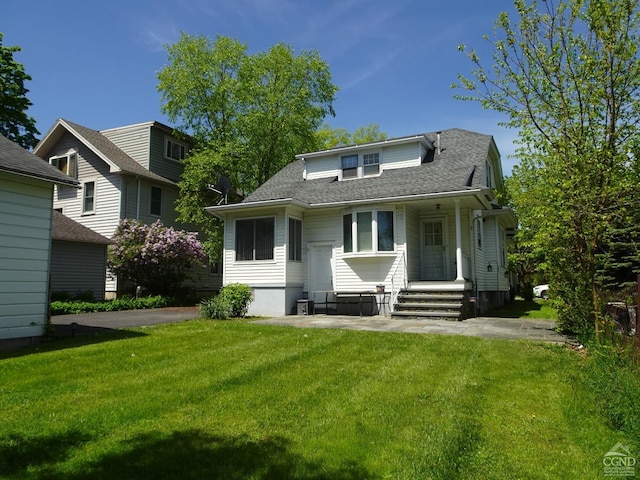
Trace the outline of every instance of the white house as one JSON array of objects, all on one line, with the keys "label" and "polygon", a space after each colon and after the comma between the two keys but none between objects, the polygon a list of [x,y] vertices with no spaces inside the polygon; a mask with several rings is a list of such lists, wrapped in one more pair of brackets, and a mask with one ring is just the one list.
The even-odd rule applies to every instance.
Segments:
[{"label": "white house", "polygon": [[52,196],[54,185],[75,190],[79,183],[0,134],[0,346],[5,348],[30,344],[38,341],[44,335],[48,312],[52,219]]},{"label": "white house", "polygon": [[[58,119],[34,149],[35,154],[79,181],[81,189],[72,189],[62,186],[55,189],[53,207],[67,217],[103,236],[110,239],[122,219],[135,219],[149,225],[160,219],[164,225],[195,232],[195,226],[178,223],[175,205],[179,192],[177,184],[183,171],[190,145],[189,140],[175,135],[172,128],[154,121],[99,131],[94,130],[64,119]],[[203,268],[194,269],[192,277],[183,285],[200,293],[214,292],[220,288],[221,274],[208,266]],[[105,296],[111,298],[124,291],[124,285],[113,276],[106,275]],[[126,286],[132,294],[135,286]],[[87,273],[79,270],[78,278]],[[94,292],[96,299],[104,295]]]},{"label": "white house", "polygon": [[458,129],[440,131],[302,154],[239,204],[211,206],[206,210],[225,221],[223,285],[235,282],[250,284],[255,298],[248,313],[252,315],[283,315],[297,312],[299,305],[311,309],[310,299],[316,311],[338,311],[462,319],[508,301],[511,293],[511,278],[507,266],[506,246],[509,234],[517,226],[512,210],[499,206],[495,194],[504,186],[499,152],[492,136]]}]

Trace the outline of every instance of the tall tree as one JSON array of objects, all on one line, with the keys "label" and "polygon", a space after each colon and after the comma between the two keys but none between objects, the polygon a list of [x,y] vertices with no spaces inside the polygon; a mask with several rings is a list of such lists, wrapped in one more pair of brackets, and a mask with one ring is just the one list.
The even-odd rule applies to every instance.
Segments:
[{"label": "tall tree", "polygon": [[329,149],[337,147],[383,140],[387,139],[387,134],[380,131],[378,124],[370,124],[363,127],[359,127],[352,133],[343,128],[333,128],[326,122],[316,131],[316,139],[321,149]]},{"label": "tall tree", "polygon": [[36,137],[39,133],[35,125],[35,120],[26,113],[32,103],[26,96],[29,90],[25,86],[25,82],[31,80],[30,76],[25,73],[24,66],[14,60],[13,55],[22,49],[17,46],[6,47],[2,45],[3,35],[0,32],[0,134],[27,149],[34,147],[38,141]]},{"label": "tall tree", "polygon": [[314,150],[317,146],[315,132],[327,115],[335,115],[332,106],[337,88],[332,82],[328,66],[315,51],[304,51],[297,54],[289,45],[277,44],[267,51],[249,55],[245,43],[219,35],[214,42],[205,37],[182,34],[178,42],[168,47],[168,64],[158,74],[163,113],[183,131],[195,139],[196,147],[186,161],[184,175],[180,183],[181,193],[177,206],[181,221],[194,222],[207,234],[207,252],[214,257],[220,252],[220,225],[213,216],[204,213],[203,207],[216,202],[209,188],[222,173],[230,177],[233,187],[230,197],[233,201],[254,190],[285,165],[294,160],[297,152]]},{"label": "tall tree", "polygon": [[612,250],[613,226],[638,223],[637,195],[633,172],[637,170],[638,159],[633,147],[638,131],[639,114],[640,62],[638,58],[638,0],[594,0],[536,1],[514,0],[517,22],[503,12],[496,21],[493,38],[486,37],[492,44],[494,52],[492,68],[485,68],[476,52],[461,46],[475,66],[470,78],[460,75],[461,86],[471,93],[458,98],[477,100],[484,107],[505,113],[509,119],[505,124],[518,130],[520,165],[514,168],[511,197],[521,223],[539,247],[544,248],[553,292],[558,297],[562,326],[586,335],[602,330],[599,273],[612,266],[602,254]]}]

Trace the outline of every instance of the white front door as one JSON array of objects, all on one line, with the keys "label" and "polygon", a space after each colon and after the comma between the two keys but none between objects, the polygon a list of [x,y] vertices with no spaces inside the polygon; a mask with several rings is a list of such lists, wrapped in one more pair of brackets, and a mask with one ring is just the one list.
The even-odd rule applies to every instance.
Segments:
[{"label": "white front door", "polygon": [[446,268],[446,249],[445,222],[443,218],[426,220],[422,222],[421,235],[421,247],[422,253],[421,271],[422,279],[435,281],[442,280],[446,280],[447,275]]}]

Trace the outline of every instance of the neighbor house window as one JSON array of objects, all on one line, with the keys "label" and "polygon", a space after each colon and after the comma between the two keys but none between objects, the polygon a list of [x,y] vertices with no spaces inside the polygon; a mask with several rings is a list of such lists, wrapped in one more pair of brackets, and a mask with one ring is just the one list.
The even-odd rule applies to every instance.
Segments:
[{"label": "neighbor house window", "polygon": [[180,161],[185,159],[186,153],[186,146],[180,143],[179,143],[172,139],[166,139],[166,145],[165,156],[174,160]]},{"label": "neighbor house window", "polygon": [[85,214],[90,213],[94,213],[95,209],[95,193],[96,181],[88,181],[83,183],[82,195],[83,195],[82,213]]},{"label": "neighbor house window", "polygon": [[235,225],[236,261],[242,261],[269,260],[274,260],[274,241],[275,237],[274,230],[275,222],[272,216],[267,218],[263,218],[243,220],[237,220]]},{"label": "neighbor house window", "polygon": [[159,187],[153,186],[151,187],[150,210],[150,214],[156,216],[162,216],[162,189]]},{"label": "neighbor house window", "polygon": [[50,158],[50,164],[52,165],[62,172],[72,177],[76,177],[77,154],[74,152],[65,155],[59,156],[55,156]]},{"label": "neighbor house window", "polygon": [[380,163],[379,160],[379,153],[372,153],[368,154],[363,154],[363,173],[365,176],[370,175],[377,175],[379,172]]},{"label": "neighbor house window", "polygon": [[302,221],[298,219],[293,218],[289,218],[288,226],[289,232],[289,261],[302,261]]},{"label": "neighbor house window", "polygon": [[375,210],[373,211],[361,211],[354,214],[347,214],[343,216],[343,226],[344,248],[344,253],[359,252],[379,252],[394,251],[394,236],[393,215],[392,211]]},{"label": "neighbor house window", "polygon": [[358,154],[341,157],[342,179],[351,178],[357,178],[358,174]]}]

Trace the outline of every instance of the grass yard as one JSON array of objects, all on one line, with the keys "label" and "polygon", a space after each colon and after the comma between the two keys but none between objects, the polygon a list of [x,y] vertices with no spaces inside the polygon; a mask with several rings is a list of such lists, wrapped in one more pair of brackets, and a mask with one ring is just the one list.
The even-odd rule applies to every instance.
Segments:
[{"label": "grass yard", "polygon": [[57,341],[36,349],[0,355],[0,477],[8,479],[328,479],[582,479],[603,477],[603,454],[625,438],[598,415],[594,402],[576,379],[581,364],[578,354],[563,347],[521,342],[462,337],[257,326],[243,321],[196,321]]}]

